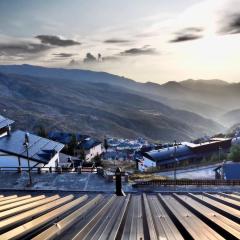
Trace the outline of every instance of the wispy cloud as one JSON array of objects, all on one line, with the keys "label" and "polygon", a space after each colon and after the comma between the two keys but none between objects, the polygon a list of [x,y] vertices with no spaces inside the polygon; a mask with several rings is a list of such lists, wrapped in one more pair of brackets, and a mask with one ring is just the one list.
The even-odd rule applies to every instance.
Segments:
[{"label": "wispy cloud", "polygon": [[221,34],[239,34],[240,32],[240,13],[238,14],[234,14],[230,16],[224,18],[224,26],[220,31]]},{"label": "wispy cloud", "polygon": [[58,58],[67,58],[72,57],[77,54],[67,53],[56,53],[52,54],[52,55]]},{"label": "wispy cloud", "polygon": [[202,35],[200,34],[203,30],[202,28],[190,27],[191,28],[186,28],[180,31],[175,34],[176,35],[174,39],[170,40],[169,42],[173,43],[189,41],[196,40],[202,38]]},{"label": "wispy cloud", "polygon": [[21,55],[32,54],[37,54],[48,50],[52,47],[43,44],[39,44],[28,42],[20,42],[16,43],[0,43],[0,55],[11,56]]},{"label": "wispy cloud", "polygon": [[128,49],[124,51],[120,52],[120,55],[125,56],[129,56],[146,55],[153,55],[157,54],[157,52],[155,48],[152,48],[147,45],[145,46],[144,46],[140,48],[134,48]]},{"label": "wispy cloud", "polygon": [[112,39],[108,39],[104,41],[104,43],[113,44],[120,44],[131,43],[132,41],[126,39],[114,38],[110,38]]},{"label": "wispy cloud", "polygon": [[39,35],[35,37],[40,40],[42,44],[47,44],[55,46],[67,47],[68,46],[79,45],[82,43],[69,39],[63,39],[58,36],[50,35]]},{"label": "wispy cloud", "polygon": [[105,56],[107,57],[102,57],[102,61],[105,62],[115,62],[120,60],[118,56]]}]

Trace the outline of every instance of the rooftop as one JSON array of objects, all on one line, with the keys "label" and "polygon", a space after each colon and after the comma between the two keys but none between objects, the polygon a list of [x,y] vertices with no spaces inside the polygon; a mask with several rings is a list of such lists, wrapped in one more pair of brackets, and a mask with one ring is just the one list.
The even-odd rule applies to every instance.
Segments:
[{"label": "rooftop", "polygon": [[213,138],[208,141],[201,143],[197,144],[188,142],[182,142],[182,146],[183,145],[187,146],[193,149],[202,147],[206,146],[215,145],[219,143],[220,144],[226,142],[231,142],[232,139],[230,138]]},{"label": "rooftop", "polygon": [[101,142],[92,138],[88,138],[80,142],[79,146],[77,147],[82,148],[84,148],[82,149],[88,150],[92,148],[101,144]]},{"label": "rooftop", "polygon": [[0,116],[0,129],[10,125],[14,123],[14,121],[4,117],[1,115]]},{"label": "rooftop", "polygon": [[[69,144],[71,142],[73,134],[71,133],[64,132],[58,131],[50,131],[48,135],[49,138],[56,141],[60,142],[64,144]],[[87,135],[85,135],[78,133],[73,135],[77,136],[76,137],[77,141],[81,141],[87,138],[89,138],[89,136]]]},{"label": "rooftop", "polygon": [[197,144],[188,142],[181,142],[183,143],[176,145],[178,146],[172,146],[164,148],[158,150],[154,150],[144,153],[143,155],[152,160],[157,162],[160,161],[168,161],[169,159],[169,163],[175,159],[179,160],[183,160],[187,159],[191,157],[195,157],[205,153],[212,153],[218,151],[220,150],[218,149],[228,149],[230,148],[232,144],[240,143],[240,139],[236,138],[233,139],[229,138],[214,138],[209,141]]},{"label": "rooftop", "polygon": [[[29,134],[29,159],[39,162],[44,163],[48,163],[51,158],[64,147],[64,145],[60,143],[44,138],[31,134]],[[13,132],[8,136],[6,136],[0,139],[0,151],[10,154],[26,158],[27,156],[26,148],[23,145],[25,138],[25,132],[20,130],[16,130],[18,131]]]},{"label": "rooftop", "polygon": [[157,150],[153,150],[149,152],[143,154],[146,156],[155,161],[162,161],[167,160],[173,158],[177,158],[179,159],[187,155],[189,156],[189,155],[193,154],[193,153],[189,147],[184,145],[178,145],[176,148],[175,146],[173,147],[165,148]]},{"label": "rooftop", "polygon": [[148,239],[169,239],[173,240],[190,239],[209,239],[213,240],[232,239],[240,239],[240,224],[239,226],[240,213],[239,209],[240,203],[240,197],[239,193],[217,194],[199,193],[195,194],[189,193],[181,194],[177,193],[169,194],[129,194],[125,197],[117,197],[111,194],[65,193],[57,193],[38,192],[33,193],[24,191],[26,192],[20,192],[3,193],[0,197],[0,235],[0,239],[33,239],[37,240],[52,239],[129,239],[133,240]]}]

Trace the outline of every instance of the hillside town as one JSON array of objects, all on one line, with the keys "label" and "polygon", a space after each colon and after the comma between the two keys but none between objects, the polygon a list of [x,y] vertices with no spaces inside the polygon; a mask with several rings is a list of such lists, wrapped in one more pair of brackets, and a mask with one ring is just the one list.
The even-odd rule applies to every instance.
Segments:
[{"label": "hillside town", "polygon": [[120,164],[123,168],[129,163],[132,167],[126,171],[131,175],[135,172],[152,173],[164,176],[165,172],[174,171],[174,180],[176,177],[176,171],[193,167],[216,165],[214,172],[216,179],[240,179],[240,162],[239,164],[240,133],[237,128],[232,137],[204,137],[195,141],[190,142],[158,143],[152,143],[142,138],[134,140],[105,137],[102,141],[80,133],[75,134],[57,131],[51,131],[47,133],[42,129],[38,132],[41,136],[19,130],[12,131],[13,120],[0,116],[0,146],[1,156],[0,167],[2,171],[13,170],[21,171],[25,168],[40,169],[48,171],[53,168],[58,169],[64,169],[70,171],[85,167],[95,168],[100,167],[109,174]]},{"label": "hillside town", "polygon": [[170,1],[156,0],[73,0],[35,0],[0,0],[0,240],[240,240],[240,69],[239,65],[240,47],[240,0],[174,0]]}]

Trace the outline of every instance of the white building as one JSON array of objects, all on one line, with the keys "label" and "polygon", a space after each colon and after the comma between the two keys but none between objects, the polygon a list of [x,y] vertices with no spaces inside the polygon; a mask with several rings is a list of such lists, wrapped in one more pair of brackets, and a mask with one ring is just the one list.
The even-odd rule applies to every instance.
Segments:
[{"label": "white building", "polygon": [[156,161],[154,161],[148,158],[143,156],[143,159],[138,161],[138,170],[142,172],[143,172],[149,168],[158,166],[156,165]]},{"label": "white building", "polygon": [[11,124],[12,124],[15,122],[11,120],[4,117],[0,115],[0,138],[7,135],[10,130],[11,132]]},{"label": "white building", "polygon": [[24,143],[26,140],[26,132],[18,130],[11,133],[10,124],[14,122],[1,116],[0,117],[0,168],[5,169],[10,168],[12,169],[20,167],[28,167],[28,158],[31,167],[57,167],[59,162],[59,152],[63,149],[64,145],[60,143],[44,138],[31,134],[27,134],[28,145],[24,147]]},{"label": "white building", "polygon": [[88,138],[80,142],[76,150],[75,151],[75,156],[79,156],[82,154],[80,153],[83,149],[84,150],[85,156],[85,161],[90,161],[95,158],[93,157],[100,156],[103,152],[103,150],[101,142],[97,140],[90,138]]}]

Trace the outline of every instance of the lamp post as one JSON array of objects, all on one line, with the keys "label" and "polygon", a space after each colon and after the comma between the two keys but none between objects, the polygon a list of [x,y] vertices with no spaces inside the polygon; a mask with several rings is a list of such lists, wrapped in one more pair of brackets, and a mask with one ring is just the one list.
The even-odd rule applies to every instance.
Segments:
[{"label": "lamp post", "polygon": [[176,146],[177,148],[176,144],[177,144],[175,139],[174,148],[174,179],[176,182],[176,169],[177,165],[176,167],[177,163],[176,152]]},{"label": "lamp post", "polygon": [[[220,159],[218,159],[220,164],[221,160],[221,152],[222,148],[220,145],[218,149],[218,155],[219,153],[218,158]],[[223,159],[222,166],[221,179],[224,180],[224,169],[223,169],[225,161]]]},{"label": "lamp post", "polygon": [[26,149],[27,156],[28,168],[29,182],[29,186],[32,186],[32,181],[31,170],[30,166],[29,153],[29,133],[25,133],[25,140],[23,144]]},{"label": "lamp post", "polygon": [[221,146],[219,146],[218,151],[219,154],[218,155],[219,160],[218,158],[219,162],[221,161],[221,148],[222,150]]},{"label": "lamp post", "polygon": [[225,160],[223,160],[222,165],[222,177],[221,175],[223,181],[224,179],[224,168]]}]

